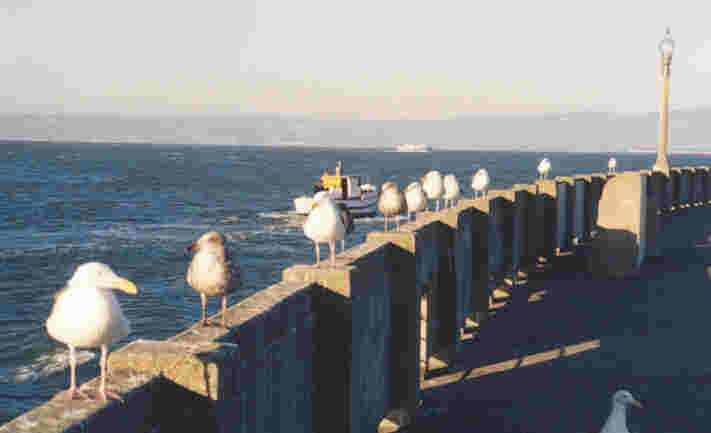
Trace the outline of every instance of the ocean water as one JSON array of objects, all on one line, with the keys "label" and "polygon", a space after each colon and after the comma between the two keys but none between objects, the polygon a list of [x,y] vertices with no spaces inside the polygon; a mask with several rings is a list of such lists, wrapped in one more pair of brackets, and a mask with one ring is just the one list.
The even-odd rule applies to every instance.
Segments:
[{"label": "ocean water", "polygon": [[[229,297],[230,305],[278,281],[284,268],[297,263],[313,263],[313,248],[300,229],[303,218],[291,213],[293,197],[311,192],[311,186],[325,169],[333,170],[338,159],[344,161],[344,172],[361,174],[371,183],[394,181],[402,187],[433,169],[457,175],[465,196],[471,197],[471,176],[480,166],[489,169],[493,189],[535,180],[537,162],[545,155],[552,160],[554,176],[605,171],[609,154],[442,151],[427,153],[403,153],[350,149],[199,146],[173,146],[0,142],[0,328],[0,425],[45,401],[68,385],[68,353],[66,347],[50,338],[44,327],[54,296],[81,262],[100,261],[111,265],[118,274],[137,283],[140,296],[116,295],[132,325],[132,333],[111,350],[136,339],[162,339],[178,333],[200,319],[200,298],[186,285],[185,276],[189,260],[184,248],[207,230],[221,230],[236,248],[242,268],[243,288]],[[651,167],[656,156],[650,154],[615,154],[619,170],[636,170]],[[78,383],[98,375],[97,354],[92,349],[79,351]],[[356,220],[356,230],[347,240],[347,246],[362,242],[369,231],[382,229],[382,216]],[[672,155],[672,165],[711,165],[711,155]],[[211,315],[219,310],[219,300],[212,299],[207,306]]]}]

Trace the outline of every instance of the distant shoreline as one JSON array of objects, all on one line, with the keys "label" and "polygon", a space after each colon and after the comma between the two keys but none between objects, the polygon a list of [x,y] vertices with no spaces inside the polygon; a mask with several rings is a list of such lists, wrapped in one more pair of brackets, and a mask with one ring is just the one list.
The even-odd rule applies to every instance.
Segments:
[{"label": "distant shoreline", "polygon": [[[88,140],[69,140],[65,139],[55,140],[40,138],[22,138],[0,137],[0,144],[7,143],[61,144],[120,146],[120,145],[135,146],[141,145],[167,147],[173,146],[178,147],[258,147],[292,149],[305,148],[345,150],[372,151],[391,153],[425,154],[435,152],[459,151],[464,152],[508,152],[531,153],[572,153],[605,154],[642,153],[655,154],[657,149],[641,149],[631,148],[624,150],[603,151],[587,150],[565,150],[545,148],[540,149],[508,147],[496,148],[478,148],[463,146],[459,147],[449,146],[442,147],[431,146],[429,152],[399,152],[389,145],[364,145],[348,144],[332,145],[313,143],[298,144],[294,143],[283,144],[279,143],[247,144],[237,144],[174,142],[159,141],[155,142],[148,141]],[[711,150],[690,150],[682,149],[676,150],[672,149],[668,154],[673,155],[711,155]]]}]

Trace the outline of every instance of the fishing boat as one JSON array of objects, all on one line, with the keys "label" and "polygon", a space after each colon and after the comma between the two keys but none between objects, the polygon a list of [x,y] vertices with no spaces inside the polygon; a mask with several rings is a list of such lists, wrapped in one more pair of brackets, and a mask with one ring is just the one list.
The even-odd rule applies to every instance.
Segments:
[{"label": "fishing boat", "polygon": [[[330,174],[326,171],[321,177],[320,182],[313,186],[313,194],[323,191],[327,191],[332,200],[337,204],[341,203],[345,205],[353,217],[366,217],[376,215],[378,198],[377,189],[373,184],[363,184],[361,175],[346,175],[342,174],[342,161],[338,161],[336,169],[336,174]],[[298,197],[293,200],[295,212],[302,215],[307,215],[313,207],[313,196],[304,195]]]}]

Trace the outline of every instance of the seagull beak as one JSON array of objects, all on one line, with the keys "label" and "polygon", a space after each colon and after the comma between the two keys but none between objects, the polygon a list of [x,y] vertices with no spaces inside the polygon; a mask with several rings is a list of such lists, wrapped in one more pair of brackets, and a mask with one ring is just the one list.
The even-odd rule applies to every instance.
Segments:
[{"label": "seagull beak", "polygon": [[312,202],[312,209],[314,209],[319,206],[319,203],[318,202],[314,202],[313,204]]},{"label": "seagull beak", "polygon": [[190,254],[195,248],[196,247],[195,243],[194,243],[189,246],[185,248],[186,253]]},{"label": "seagull beak", "polygon": [[114,284],[115,288],[129,294],[137,295],[138,291],[136,285],[132,282],[126,279],[121,278],[117,278]]},{"label": "seagull beak", "polygon": [[643,406],[640,402],[635,400],[631,404],[637,407],[642,408],[643,408]]}]

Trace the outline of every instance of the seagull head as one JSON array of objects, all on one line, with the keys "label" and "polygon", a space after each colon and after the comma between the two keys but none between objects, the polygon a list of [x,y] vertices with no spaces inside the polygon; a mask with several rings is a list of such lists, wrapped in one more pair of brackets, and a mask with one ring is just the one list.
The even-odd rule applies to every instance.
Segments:
[{"label": "seagull head", "polygon": [[421,190],[421,184],[418,182],[412,182],[405,188],[405,192],[406,192],[420,188]]},{"label": "seagull head", "polygon": [[193,252],[197,252],[202,249],[211,248],[220,248],[224,247],[225,243],[224,236],[220,233],[215,231],[211,231],[204,234],[196,241],[186,248],[186,252],[190,253]]},{"label": "seagull head", "polygon": [[612,400],[613,406],[617,405],[621,406],[625,408],[631,405],[641,408],[643,407],[641,403],[635,399],[629,391],[625,390],[619,390],[613,394]]},{"label": "seagull head", "polygon": [[393,189],[397,190],[397,186],[395,183],[388,181],[389,182],[385,182],[381,187],[381,193],[388,189],[395,188]]},{"label": "seagull head", "polygon": [[134,283],[115,274],[113,270],[108,265],[97,262],[89,262],[78,266],[68,284],[69,286],[80,287],[94,287],[102,289],[117,289],[130,294],[138,294],[137,288]]}]

